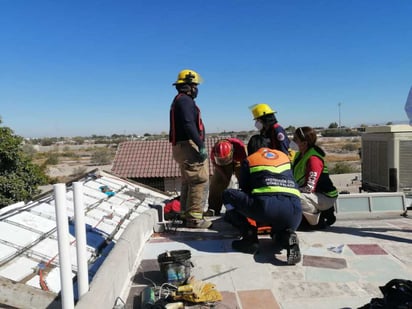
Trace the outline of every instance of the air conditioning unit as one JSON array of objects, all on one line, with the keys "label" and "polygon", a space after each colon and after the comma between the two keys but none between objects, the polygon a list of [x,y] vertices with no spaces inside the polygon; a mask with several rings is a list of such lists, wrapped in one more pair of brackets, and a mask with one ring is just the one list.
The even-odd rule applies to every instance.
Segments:
[{"label": "air conditioning unit", "polygon": [[408,195],[412,194],[412,126],[406,125],[389,125],[385,126],[367,127],[365,131],[362,135],[361,159],[362,163],[362,190],[376,192],[403,192]]}]

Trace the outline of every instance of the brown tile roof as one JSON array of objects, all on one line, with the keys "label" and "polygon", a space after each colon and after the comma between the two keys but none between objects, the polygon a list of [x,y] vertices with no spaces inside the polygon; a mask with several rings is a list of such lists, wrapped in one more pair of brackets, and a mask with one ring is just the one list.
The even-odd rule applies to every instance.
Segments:
[{"label": "brown tile roof", "polygon": [[[152,178],[159,177],[163,178],[168,177],[180,177],[180,171],[177,164],[173,159],[172,154],[172,147],[168,140],[157,140],[153,141],[130,141],[119,144],[113,163],[111,171],[118,176],[128,178]],[[206,146],[209,154],[214,144],[220,139],[226,138],[229,136],[221,136],[217,137],[206,137]],[[209,173],[212,174],[212,165],[209,158]]]}]

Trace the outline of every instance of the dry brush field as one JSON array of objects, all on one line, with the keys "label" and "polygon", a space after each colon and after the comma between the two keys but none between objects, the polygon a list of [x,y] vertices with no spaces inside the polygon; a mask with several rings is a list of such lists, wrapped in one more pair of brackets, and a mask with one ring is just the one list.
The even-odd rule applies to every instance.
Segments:
[{"label": "dry brush field", "polygon": [[[108,171],[111,169],[111,163],[107,164],[97,164],[92,162],[93,153],[99,148],[104,148],[104,146],[82,147],[78,147],[65,146],[56,149],[56,147],[43,150],[43,154],[57,153],[59,159],[53,164],[47,164],[47,174],[51,177],[60,182],[65,182],[89,171],[98,168]],[[318,137],[318,145],[323,148],[326,153],[326,160],[330,170],[338,163],[342,163],[351,168],[351,172],[360,172],[360,159],[359,155],[360,141],[360,137]],[[43,164],[47,159],[47,155],[42,155],[37,161],[38,164]],[[110,148],[110,159],[114,160],[115,149]]]},{"label": "dry brush field", "polygon": [[323,148],[326,153],[326,160],[330,168],[334,167],[338,163],[342,163],[346,164],[352,168],[354,172],[360,172],[360,158],[359,151],[361,147],[361,141],[360,137],[340,137],[336,138],[328,137],[320,137],[318,140],[318,144]]}]

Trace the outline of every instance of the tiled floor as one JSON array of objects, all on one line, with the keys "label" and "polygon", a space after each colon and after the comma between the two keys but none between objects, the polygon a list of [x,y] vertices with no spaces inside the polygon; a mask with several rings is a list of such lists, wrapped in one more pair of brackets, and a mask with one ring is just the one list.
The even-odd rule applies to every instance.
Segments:
[{"label": "tiled floor", "polygon": [[348,246],[355,254],[360,255],[386,255],[387,253],[377,244],[360,244],[362,245],[354,244],[348,244]]},{"label": "tiled floor", "polygon": [[[372,297],[382,297],[379,287],[394,278],[412,279],[412,219],[400,217],[375,220],[338,220],[333,227],[322,231],[298,232],[303,256],[302,262],[295,266],[290,266],[286,264],[285,250],[280,250],[269,236],[263,235],[260,239],[260,252],[254,256],[236,252],[231,249],[231,241],[237,237],[237,231],[219,218],[215,218],[213,228],[205,231],[179,229],[175,232],[154,235],[146,245],[143,254],[143,260],[132,282],[126,308],[141,308],[140,291],[147,286],[160,286],[164,281],[159,269],[157,256],[165,251],[178,250],[190,250],[193,267],[190,272],[196,279],[215,284],[217,290],[221,293],[223,300],[214,304],[217,309],[237,308],[241,309],[274,308],[290,309],[295,308],[317,308],[321,309],[348,308],[357,308],[369,302]],[[188,304],[185,308],[210,308],[207,304],[198,305]]]}]

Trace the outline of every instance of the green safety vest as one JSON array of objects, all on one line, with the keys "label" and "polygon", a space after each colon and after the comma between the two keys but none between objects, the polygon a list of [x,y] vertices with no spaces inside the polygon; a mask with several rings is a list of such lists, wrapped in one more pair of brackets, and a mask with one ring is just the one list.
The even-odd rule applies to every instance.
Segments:
[{"label": "green safety vest", "polygon": [[322,193],[329,197],[338,197],[338,192],[330,179],[328,169],[323,156],[312,147],[302,156],[302,152],[297,152],[293,164],[293,174],[295,179],[299,186],[303,186],[305,183],[306,170],[307,162],[310,157],[315,156],[321,159],[323,163],[323,169],[321,174],[318,180],[315,191]]}]

